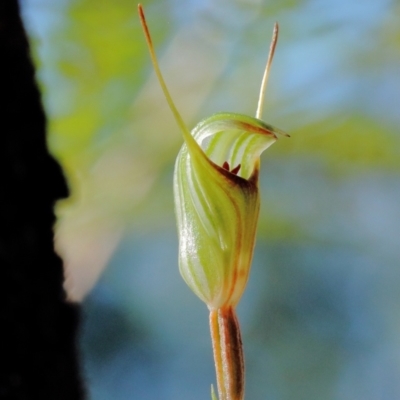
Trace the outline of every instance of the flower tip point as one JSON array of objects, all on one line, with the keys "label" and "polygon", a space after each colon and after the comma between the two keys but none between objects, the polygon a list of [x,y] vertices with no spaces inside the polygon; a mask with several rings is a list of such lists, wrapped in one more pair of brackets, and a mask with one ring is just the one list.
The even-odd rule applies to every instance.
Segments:
[{"label": "flower tip point", "polygon": [[282,130],[275,128],[274,132],[276,133],[280,136],[286,137],[288,138],[292,137],[289,134]]}]

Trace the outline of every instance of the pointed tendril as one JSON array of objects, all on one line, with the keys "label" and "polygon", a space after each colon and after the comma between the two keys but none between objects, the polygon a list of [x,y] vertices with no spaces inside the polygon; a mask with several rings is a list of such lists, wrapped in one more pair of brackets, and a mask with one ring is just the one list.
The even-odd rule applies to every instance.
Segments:
[{"label": "pointed tendril", "polygon": [[222,163],[222,168],[223,168],[228,171],[235,175],[237,175],[241,167],[241,166],[240,162],[236,167],[234,167],[231,171],[229,163],[226,161],[224,161],[223,165]]},{"label": "pointed tendril", "polygon": [[233,173],[231,174],[237,175],[241,167],[241,164],[239,164],[229,172]]},{"label": "pointed tendril", "polygon": [[261,119],[262,117],[262,112],[265,94],[267,84],[270,70],[275,50],[277,44],[279,29],[278,23],[275,23],[274,26],[272,38],[270,46],[269,53],[266,66],[262,80],[259,96],[258,104],[256,114],[256,118]]},{"label": "pointed tendril", "polygon": [[160,70],[158,62],[154,49],[151,38],[150,32],[147,24],[142,5],[138,3],[138,11],[143,30],[145,36],[149,51],[153,66],[155,70],[156,74],[168,103],[169,106],[175,118],[185,137],[190,139],[192,137],[185,124],[175,105],[169,92]]}]

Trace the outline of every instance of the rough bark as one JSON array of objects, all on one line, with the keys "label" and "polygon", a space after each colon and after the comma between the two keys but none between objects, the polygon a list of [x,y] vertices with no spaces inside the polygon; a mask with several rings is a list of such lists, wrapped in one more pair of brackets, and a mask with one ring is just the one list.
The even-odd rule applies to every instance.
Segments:
[{"label": "rough bark", "polygon": [[79,312],[78,306],[67,303],[63,287],[63,264],[53,247],[54,204],[56,200],[69,194],[60,166],[48,152],[46,144],[46,120],[30,57],[28,41],[20,17],[17,0],[2,0],[0,4],[0,225],[0,333],[0,399],[28,400],[32,399],[77,400],[84,398],[77,360],[76,340]]}]

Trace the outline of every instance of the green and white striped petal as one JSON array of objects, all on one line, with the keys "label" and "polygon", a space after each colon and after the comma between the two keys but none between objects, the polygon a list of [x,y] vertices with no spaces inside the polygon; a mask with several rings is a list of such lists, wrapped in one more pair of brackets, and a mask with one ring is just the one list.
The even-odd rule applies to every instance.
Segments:
[{"label": "green and white striped petal", "polygon": [[192,290],[212,309],[224,306],[235,306],[241,297],[248,278],[253,252],[259,209],[259,195],[258,184],[259,158],[262,152],[277,140],[276,134],[283,134],[283,132],[255,118],[239,114],[218,113],[200,122],[193,130],[190,137],[184,135],[185,141],[176,160],[174,179],[174,190],[179,240],[179,263],[181,275]]}]

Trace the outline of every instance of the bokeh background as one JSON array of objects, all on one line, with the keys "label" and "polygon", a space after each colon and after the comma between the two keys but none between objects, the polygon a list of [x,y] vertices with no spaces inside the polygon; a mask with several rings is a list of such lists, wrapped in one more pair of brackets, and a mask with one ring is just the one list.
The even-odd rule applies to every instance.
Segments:
[{"label": "bokeh background", "polygon": [[[281,32],[267,92],[264,120],[290,133],[292,138],[280,140],[263,155],[261,177],[262,203],[257,245],[249,284],[238,310],[243,332],[247,369],[246,398],[277,400],[392,400],[400,397],[400,2],[393,0],[286,0],[278,1],[248,0],[143,1],[162,70],[179,109],[189,127],[216,111],[232,111],[254,115],[273,24],[279,20]],[[28,28],[49,121],[49,147],[64,167],[73,195],[57,206],[56,246],[66,263],[66,285],[70,298],[84,305],[80,344],[84,373],[90,400],[163,399],[209,400],[210,383],[215,382],[206,307],[193,295],[180,278],[177,265],[177,244],[172,195],[173,164],[182,139],[154,76],[137,16],[136,3],[131,0],[22,0],[24,19]]]}]

